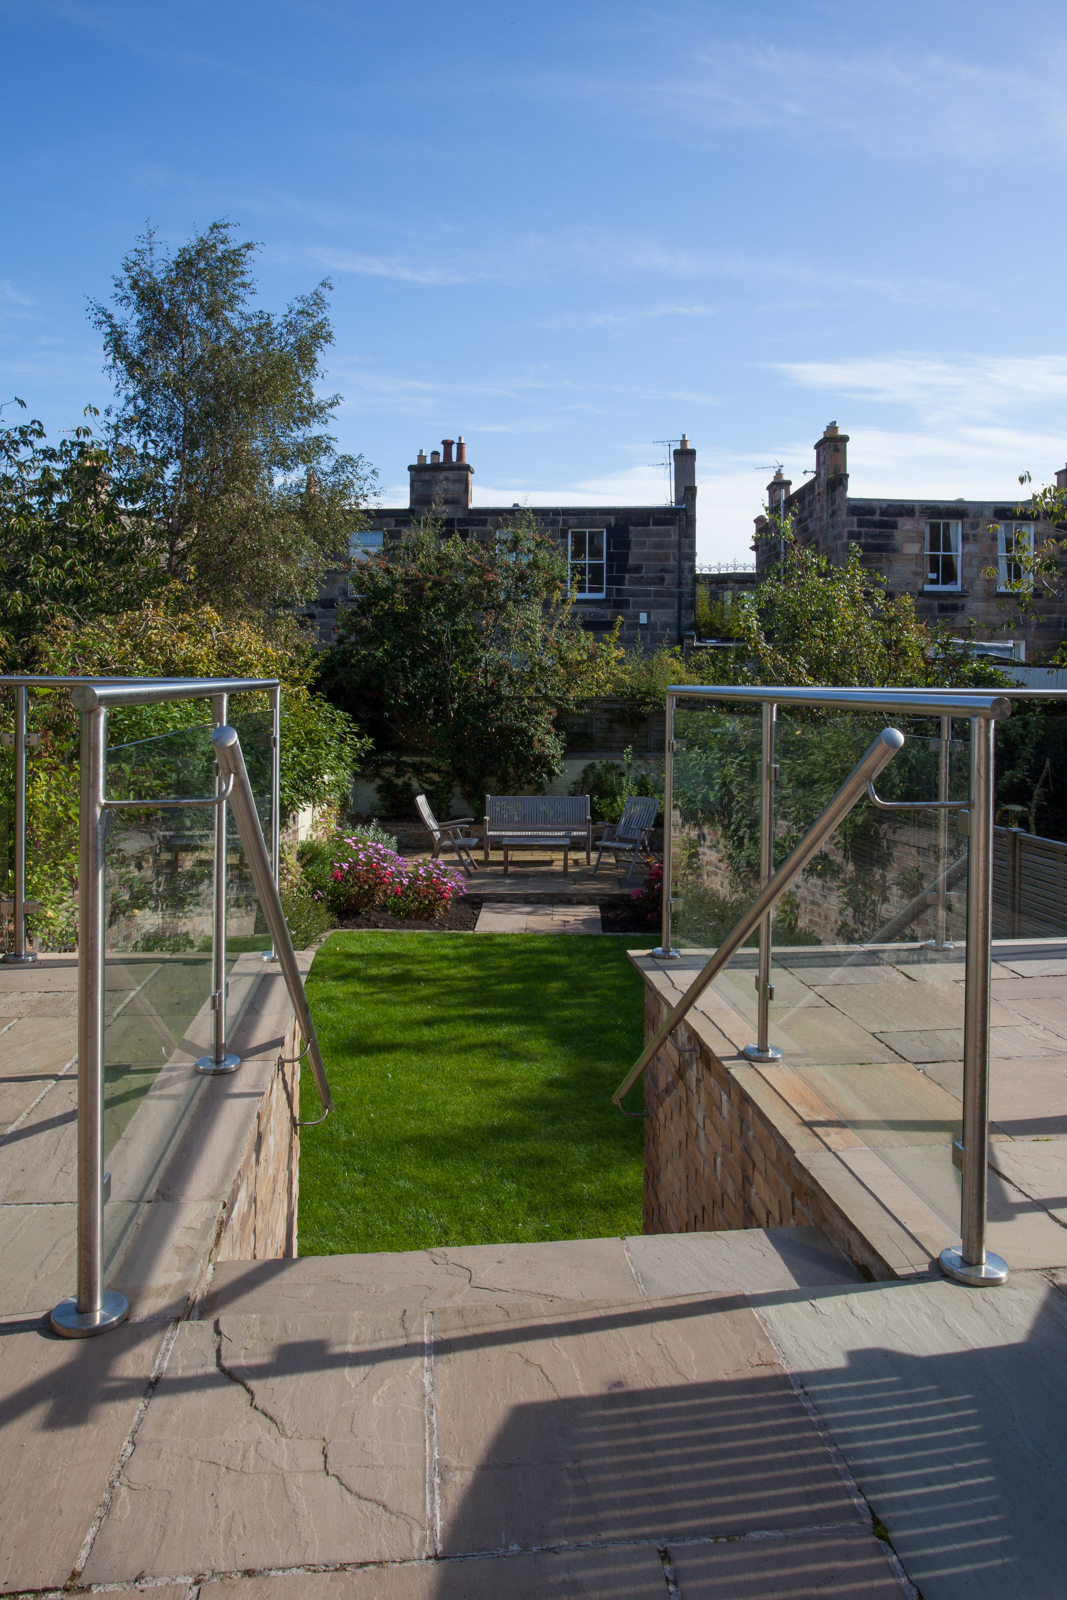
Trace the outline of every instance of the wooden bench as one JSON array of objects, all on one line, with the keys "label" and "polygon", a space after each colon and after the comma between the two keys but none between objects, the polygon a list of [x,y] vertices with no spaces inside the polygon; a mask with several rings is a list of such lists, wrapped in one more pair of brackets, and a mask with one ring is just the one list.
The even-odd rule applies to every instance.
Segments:
[{"label": "wooden bench", "polygon": [[539,841],[544,848],[560,848],[559,840],[566,838],[572,847],[584,845],[587,866],[591,864],[592,827],[588,796],[499,796],[487,795],[483,835],[483,861],[489,863],[490,844],[519,839],[532,846]]}]

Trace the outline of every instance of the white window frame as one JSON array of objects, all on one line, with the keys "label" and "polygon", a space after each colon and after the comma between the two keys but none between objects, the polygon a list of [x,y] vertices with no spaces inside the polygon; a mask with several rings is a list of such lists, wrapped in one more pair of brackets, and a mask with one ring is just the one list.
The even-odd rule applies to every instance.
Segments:
[{"label": "white window frame", "polygon": [[[999,525],[997,535],[998,550],[997,569],[997,592],[1013,594],[1028,593],[1032,591],[1032,560],[1034,548],[1034,528],[1032,522],[1020,523],[1004,523]],[[1012,559],[1012,552],[1018,550],[1021,536],[1029,572],[1024,571],[1020,562]],[[1009,563],[1020,571],[1020,580],[1012,580],[1009,576]]]},{"label": "white window frame", "polygon": [[[924,590],[938,592],[956,592],[962,588],[961,570],[962,522],[948,519],[933,519],[926,522],[924,545]],[[943,581],[946,562],[955,562],[955,577],[950,581]],[[944,548],[945,529],[948,530],[949,549]]]},{"label": "white window frame", "polygon": [[349,555],[351,560],[364,560],[374,553],[380,553],[384,546],[384,531],[367,529],[349,535]]},{"label": "white window frame", "polygon": [[[606,570],[607,530],[603,528],[575,528],[568,531],[568,576],[569,586],[578,599],[606,599]],[[600,569],[601,582],[599,587],[589,585],[589,571],[591,567]],[[600,555],[590,557],[589,552],[589,539],[599,540]],[[576,541],[579,537],[582,541],[580,551],[576,555]]]}]

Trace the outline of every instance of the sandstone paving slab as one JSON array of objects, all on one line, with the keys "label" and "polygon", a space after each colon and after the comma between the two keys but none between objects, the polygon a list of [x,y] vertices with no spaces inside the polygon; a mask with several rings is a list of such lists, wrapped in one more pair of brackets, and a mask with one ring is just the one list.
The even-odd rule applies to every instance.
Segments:
[{"label": "sandstone paving slab", "polygon": [[0,1206],[0,1315],[40,1315],[50,1310],[73,1291],[76,1283],[76,1206],[72,1203]]},{"label": "sandstone paving slab", "polygon": [[1061,999],[1067,1006],[1067,986],[1062,978],[1024,978],[1005,972],[1003,976],[994,975],[991,985],[992,996],[1011,1006],[1017,997],[1023,999]]},{"label": "sandstone paving slab", "polygon": [[41,992],[9,992],[5,989],[2,994],[2,1004],[5,1009],[9,1008],[21,1017],[68,1018],[77,1017],[77,989],[63,990],[48,990]]},{"label": "sandstone paving slab", "polygon": [[0,1593],[64,1585],[69,1576],[147,1388],[166,1331],[158,1325],[125,1324],[104,1337],[82,1341],[58,1340],[31,1320],[5,1320],[0,1326],[0,1458],[5,1489],[0,1497]]},{"label": "sandstone paving slab", "polygon": [[[962,1027],[935,1028],[911,1031],[903,1029],[880,1034],[880,1038],[906,1060],[918,1065],[962,1059],[963,1033]],[[1036,1025],[1024,1023],[1011,1026],[990,1027],[989,1050],[991,1059],[1029,1058],[1043,1056],[1059,1056],[1064,1054],[1063,1040]]]},{"label": "sandstone paving slab", "polygon": [[[994,1001],[999,1011],[1012,1013],[1017,1017],[1038,1025],[1060,1038],[1067,1041],[1067,997],[1062,991],[1059,995],[1038,995],[1026,992],[1034,986],[1031,982],[1021,981],[1021,992],[1013,993],[1009,996],[1003,995],[999,1003]],[[1003,992],[1004,985],[996,985],[995,989]],[[1067,1042],[1062,1046],[1067,1054]]]},{"label": "sandstone paving slab", "polygon": [[[1012,1138],[1067,1137],[1067,1057],[1017,1057],[990,1060],[990,1122]],[[961,1100],[963,1077],[962,1060],[925,1064],[923,1074],[937,1082],[949,1093]]]},{"label": "sandstone paving slab", "polygon": [[1037,1202],[1067,1229],[1067,1142],[1062,1139],[998,1141],[990,1147],[990,1165],[1017,1189]]},{"label": "sandstone paving slab", "polygon": [[23,1016],[0,1037],[0,1076],[9,1077],[32,1073],[61,1072],[73,1062],[77,1053],[77,1018],[27,1017]]},{"label": "sandstone paving slab", "polygon": [[488,1558],[440,1560],[379,1566],[358,1571],[233,1578],[200,1585],[200,1600],[540,1600],[547,1595],[558,1595],[564,1600],[664,1600],[668,1593],[661,1559],[655,1547],[647,1544],[576,1550],[513,1554]]},{"label": "sandstone paving slab", "polygon": [[1067,1551],[1067,1501],[1062,1493],[1067,1464],[1067,1300],[1037,1274],[1022,1273],[995,1290],[969,1290],[939,1277],[903,1284],[868,1285],[825,1302],[798,1300],[765,1308],[762,1313],[892,1542],[909,1576],[927,1600],[1034,1600],[1062,1595]]},{"label": "sandstone paving slab", "polygon": [[1027,978],[1067,978],[1067,959],[1062,958],[1048,959],[1037,957],[1017,957],[998,952],[997,961],[999,966],[1020,977]]},{"label": "sandstone paving slab", "polygon": [[85,1568],[85,1582],[113,1582],[153,1576],[282,1566],[417,1558],[428,1554],[423,1329],[407,1327],[401,1315],[377,1318],[307,1312],[288,1317],[226,1315],[214,1322],[182,1322],[168,1366],[148,1409]]},{"label": "sandstone paving slab", "polygon": [[834,1007],[827,1006],[824,1010],[798,1009],[776,1029],[772,1028],[772,1041],[785,1051],[788,1059],[797,1052],[815,1062],[837,1064],[856,1064],[897,1061],[899,1056],[891,1041],[880,1039]]},{"label": "sandstone paving slab", "polygon": [[818,1434],[785,1377],[773,1347],[754,1312],[704,1298],[574,1310],[530,1320],[490,1314],[483,1308],[449,1308],[433,1315],[433,1382],[436,1428],[436,1489],[440,1510],[440,1550],[445,1554],[609,1540],[669,1539],[857,1522],[859,1514]]},{"label": "sandstone paving slab", "polygon": [[9,991],[23,994],[65,990],[75,992],[77,988],[77,962],[75,956],[66,961],[56,957],[51,957],[44,960],[40,959],[30,967],[13,967],[0,971],[0,1000]]},{"label": "sandstone paving slab", "polygon": [[0,1136],[6,1133],[28,1112],[45,1088],[56,1081],[55,1075],[33,1075],[6,1080],[0,1077]]},{"label": "sandstone paving slab", "polygon": [[865,960],[863,951],[836,964],[824,958],[808,961],[799,955],[792,956],[788,951],[776,951],[774,961],[775,973],[780,965],[792,973],[797,981],[814,990],[827,986],[859,985],[864,986],[878,985],[887,987],[894,992],[903,992],[902,987],[910,980],[894,966],[876,956]]},{"label": "sandstone paving slab", "polygon": [[418,1312],[452,1304],[544,1301],[548,1305],[591,1299],[640,1297],[622,1240],[610,1239],[489,1245],[410,1252],[385,1252],[301,1258],[291,1261],[229,1262],[216,1265],[202,1308],[206,1318],[224,1311],[258,1311],[282,1315],[302,1308],[347,1311],[385,1307]]},{"label": "sandstone paving slab", "polygon": [[[883,984],[857,984],[826,986],[826,993],[836,1007],[868,1031],[881,1034],[902,1030],[940,1029],[957,1024],[962,1028],[964,1007],[963,985],[934,982],[911,983],[903,994],[896,987]],[[993,998],[990,1005],[990,1026],[1013,1026],[1020,1018]]]},{"label": "sandstone paving slab", "polygon": [[815,1065],[796,1069],[798,1074],[870,1147],[931,1143],[948,1147],[960,1134],[961,1107],[957,1099],[935,1081],[903,1062],[874,1065]]},{"label": "sandstone paving slab", "polygon": [[885,1545],[868,1529],[822,1531],[778,1539],[751,1539],[700,1544],[673,1544],[669,1551],[674,1574],[683,1600],[821,1600],[830,1595],[836,1600],[901,1600],[902,1588],[889,1560]]},{"label": "sandstone paving slab", "polygon": [[52,1203],[72,1200],[76,1197],[77,1115],[77,1083],[72,1074],[57,1079],[20,1125],[6,1133],[0,1143],[0,1204]]},{"label": "sandstone paving slab", "polygon": [[[222,1214],[222,1202],[214,1201],[172,1203],[157,1200],[147,1205],[128,1206],[118,1262],[108,1267],[108,1283],[128,1298],[131,1316],[142,1318],[177,1317],[185,1314],[201,1289]],[[121,1210],[113,1201],[107,1213]]]},{"label": "sandstone paving slab", "polygon": [[[993,1166],[1001,1169],[988,1174],[987,1231],[988,1247],[1007,1261],[1013,1270],[1032,1270],[1067,1264],[1067,1229],[1054,1220],[1045,1204],[1013,1181],[1014,1174],[1000,1163],[993,1153],[1015,1147],[1009,1142],[990,1145]],[[908,1147],[885,1147],[878,1154],[942,1219],[953,1238],[945,1242],[956,1243],[960,1235],[961,1177],[952,1161],[950,1147],[926,1144]]]},{"label": "sandstone paving slab", "polygon": [[781,1227],[763,1230],[750,1229],[716,1232],[633,1236],[625,1240],[642,1290],[651,1297],[712,1293],[755,1294],[863,1281],[858,1269],[831,1242],[818,1227]]}]

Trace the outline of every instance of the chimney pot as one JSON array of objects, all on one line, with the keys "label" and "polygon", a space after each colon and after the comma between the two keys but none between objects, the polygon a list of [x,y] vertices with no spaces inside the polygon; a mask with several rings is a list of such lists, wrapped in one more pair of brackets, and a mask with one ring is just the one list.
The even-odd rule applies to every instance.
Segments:
[{"label": "chimney pot", "polygon": [[441,461],[441,455],[439,451],[433,450],[430,458],[431,464],[438,465]]},{"label": "chimney pot", "polygon": [[420,448],[417,457],[417,465],[425,465],[427,462],[427,458],[424,449]]},{"label": "chimney pot", "polygon": [[442,440],[443,460],[443,464],[452,464],[453,460],[452,449],[453,451],[454,440],[449,439]]},{"label": "chimney pot", "polygon": [[456,445],[456,463],[461,464],[466,462],[466,448],[463,436],[459,436]]}]

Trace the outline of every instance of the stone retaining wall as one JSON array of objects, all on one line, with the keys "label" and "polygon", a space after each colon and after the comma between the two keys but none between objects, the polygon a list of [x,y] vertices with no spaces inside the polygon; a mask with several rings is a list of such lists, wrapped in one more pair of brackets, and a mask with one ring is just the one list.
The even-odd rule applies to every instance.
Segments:
[{"label": "stone retaining wall", "polygon": [[296,1124],[299,1102],[300,1067],[296,1059],[301,1047],[294,1020],[287,1033],[281,1062],[264,1094],[227,1202],[216,1262],[296,1257],[299,1174],[299,1129]]},{"label": "stone retaining wall", "polygon": [[[693,1030],[681,1026],[675,1033],[685,1042],[682,1051],[668,1040],[645,1070],[645,1157],[643,1233],[683,1232],[826,1223],[821,1206],[784,1140],[739,1084]],[[667,1015],[665,1003],[645,985],[645,1038],[649,1039]]]}]

